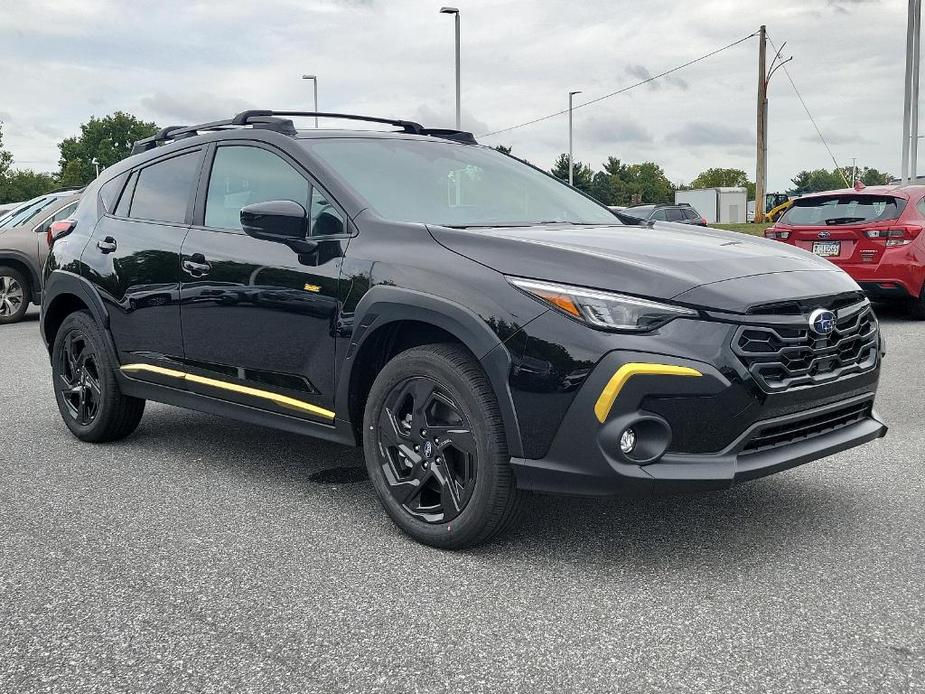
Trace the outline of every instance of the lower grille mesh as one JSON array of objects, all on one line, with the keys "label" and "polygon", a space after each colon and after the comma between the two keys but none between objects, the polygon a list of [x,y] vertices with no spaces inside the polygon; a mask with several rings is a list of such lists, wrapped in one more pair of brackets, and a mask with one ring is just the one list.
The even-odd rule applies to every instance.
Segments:
[{"label": "lower grille mesh", "polygon": [[825,413],[779,425],[771,425],[760,429],[749,439],[742,453],[753,453],[794,443],[839,429],[862,420],[870,416],[872,411],[872,402],[866,401],[839,408]]}]

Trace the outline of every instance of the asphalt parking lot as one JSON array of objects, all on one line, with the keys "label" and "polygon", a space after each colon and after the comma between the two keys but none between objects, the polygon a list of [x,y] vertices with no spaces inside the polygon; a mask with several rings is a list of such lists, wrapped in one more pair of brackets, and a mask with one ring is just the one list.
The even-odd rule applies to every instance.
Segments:
[{"label": "asphalt parking lot", "polygon": [[517,530],[477,551],[446,553],[416,545],[395,529],[380,509],[368,481],[330,482],[319,471],[363,464],[359,451],[161,405],[150,405],[137,433],[118,444],[94,446],[75,441],[58,417],[35,313],[24,323],[0,328],[0,481],[0,691],[213,692],[673,691],[680,692],[925,692],[925,327],[888,312],[881,316],[889,350],[877,406],[892,428],[888,439],[719,494],[639,500],[592,500],[533,497]]}]

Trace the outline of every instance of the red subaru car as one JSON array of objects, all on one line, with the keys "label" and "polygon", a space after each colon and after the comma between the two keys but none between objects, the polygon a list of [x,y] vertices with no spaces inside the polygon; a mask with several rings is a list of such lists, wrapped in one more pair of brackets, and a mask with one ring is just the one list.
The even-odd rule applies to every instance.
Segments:
[{"label": "red subaru car", "polygon": [[799,247],[826,258],[847,272],[874,300],[899,300],[908,304],[912,316],[925,321],[925,229],[925,186],[865,186],[858,184],[855,188],[807,195],[798,199],[773,226],[765,231],[765,236]]}]

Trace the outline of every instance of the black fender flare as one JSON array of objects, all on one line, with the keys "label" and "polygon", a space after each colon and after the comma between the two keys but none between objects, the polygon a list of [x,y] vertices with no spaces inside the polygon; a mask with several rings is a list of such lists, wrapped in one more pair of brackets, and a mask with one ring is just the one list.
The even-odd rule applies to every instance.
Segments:
[{"label": "black fender flare", "polygon": [[[42,299],[40,325],[42,336],[47,348],[51,350],[46,330],[46,321],[48,310],[57,298],[63,295],[72,295],[77,297],[85,303],[96,321],[101,327],[111,343],[112,339],[109,333],[109,315],[101,298],[92,284],[85,278],[74,273],[62,270],[55,270],[48,276]],[[110,344],[113,349],[115,355],[115,348]]]},{"label": "black fender flare", "polygon": [[0,253],[0,265],[3,265],[5,260],[10,260],[15,261],[25,266],[28,271],[28,279],[30,282],[30,290],[31,296],[34,300],[42,295],[41,276],[41,270],[36,264],[32,258],[22,252],[13,250],[2,250]]},{"label": "black fender flare", "polygon": [[349,417],[349,394],[351,375],[355,363],[354,358],[367,338],[379,328],[391,323],[407,320],[429,323],[453,335],[472,352],[485,371],[497,399],[504,424],[510,454],[515,457],[520,456],[523,450],[518,420],[509,385],[509,377],[512,361],[508,351],[499,337],[481,317],[469,308],[447,299],[413,290],[386,285],[377,285],[368,291],[359,302],[354,313],[354,328],[338,377],[335,405],[336,411],[346,419]]}]

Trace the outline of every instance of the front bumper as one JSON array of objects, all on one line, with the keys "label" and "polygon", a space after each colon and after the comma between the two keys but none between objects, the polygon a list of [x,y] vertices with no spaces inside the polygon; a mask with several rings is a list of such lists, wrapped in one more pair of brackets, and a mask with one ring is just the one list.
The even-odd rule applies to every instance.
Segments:
[{"label": "front bumper", "polygon": [[[777,394],[762,393],[732,369],[720,370],[704,362],[651,353],[611,352],[600,361],[576,395],[545,456],[537,459],[512,458],[519,487],[537,492],[594,496],[620,494],[709,490],[726,488],[739,481],[764,476],[849,449],[885,435],[888,430],[872,408],[878,370],[841,379],[832,385],[801,388]],[[653,462],[642,462],[622,453],[619,446],[620,436],[627,426],[637,426],[640,421],[652,422],[657,436],[666,426],[671,435],[681,440],[685,450],[673,450],[671,446]],[[699,378],[647,375],[627,380],[602,423],[594,412],[613,374],[628,363],[660,363],[701,373]],[[672,402],[674,407],[658,411],[658,402]],[[715,449],[709,448],[718,441],[724,442]]]}]

